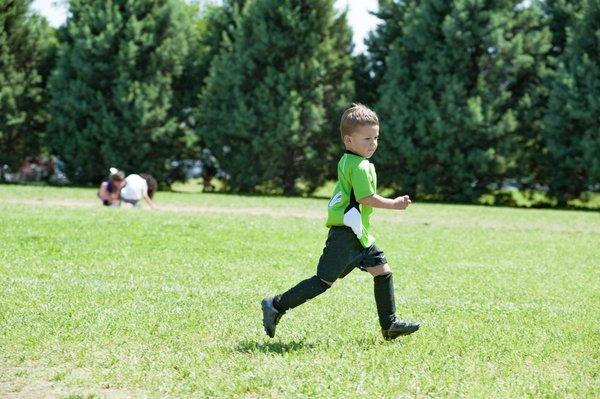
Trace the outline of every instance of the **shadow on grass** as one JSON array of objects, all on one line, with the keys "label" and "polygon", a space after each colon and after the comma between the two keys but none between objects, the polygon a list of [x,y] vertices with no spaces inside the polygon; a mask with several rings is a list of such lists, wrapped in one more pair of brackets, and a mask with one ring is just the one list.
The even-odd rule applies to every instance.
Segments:
[{"label": "shadow on grass", "polygon": [[374,347],[379,347],[388,344],[392,342],[400,342],[398,341],[386,341],[379,337],[362,337],[354,340],[354,346],[360,348],[364,350],[370,349]]},{"label": "shadow on grass", "polygon": [[276,353],[280,354],[307,349],[314,348],[315,344],[308,344],[302,341],[280,342],[269,342],[265,343],[253,341],[244,341],[236,346],[236,351],[243,353],[252,353],[256,352],[271,353]]}]

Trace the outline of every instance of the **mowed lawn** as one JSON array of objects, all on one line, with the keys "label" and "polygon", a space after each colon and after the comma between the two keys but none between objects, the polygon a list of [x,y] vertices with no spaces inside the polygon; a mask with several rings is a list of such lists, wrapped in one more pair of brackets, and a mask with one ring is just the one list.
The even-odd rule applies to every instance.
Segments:
[{"label": "mowed lawn", "polygon": [[313,275],[327,234],[324,223],[327,201],[323,199],[252,197],[191,193],[157,193],[158,211],[101,208],[94,189],[0,186],[0,398],[163,398],[262,398],[543,397],[600,398],[600,213],[414,203],[406,212],[376,210],[373,231],[394,272],[397,310],[400,317],[423,322],[419,333],[387,343],[381,338],[372,292],[372,277],[358,270],[336,283],[327,293],[284,315],[272,340],[262,332],[260,300]]}]

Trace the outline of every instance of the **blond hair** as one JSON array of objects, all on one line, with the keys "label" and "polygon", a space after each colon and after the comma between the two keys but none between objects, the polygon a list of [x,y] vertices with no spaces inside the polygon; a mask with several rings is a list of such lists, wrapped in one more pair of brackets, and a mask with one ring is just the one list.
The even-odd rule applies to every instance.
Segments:
[{"label": "blond hair", "polygon": [[365,105],[358,103],[353,103],[350,107],[345,110],[341,118],[340,127],[341,138],[344,139],[344,137],[353,133],[357,127],[364,126],[379,126],[379,120],[376,113]]}]

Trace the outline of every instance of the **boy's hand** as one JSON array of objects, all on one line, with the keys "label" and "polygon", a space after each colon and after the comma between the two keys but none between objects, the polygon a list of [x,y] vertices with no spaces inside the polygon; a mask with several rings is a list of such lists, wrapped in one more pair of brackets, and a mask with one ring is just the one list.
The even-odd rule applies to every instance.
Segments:
[{"label": "boy's hand", "polygon": [[359,203],[365,205],[377,208],[391,209],[395,209],[402,210],[407,208],[411,201],[408,195],[400,196],[394,199],[383,197],[374,193],[373,195],[359,199],[358,200]]},{"label": "boy's hand", "polygon": [[407,195],[403,195],[405,196],[400,196],[394,199],[394,209],[403,210],[407,208],[410,205],[411,201],[409,196]]}]

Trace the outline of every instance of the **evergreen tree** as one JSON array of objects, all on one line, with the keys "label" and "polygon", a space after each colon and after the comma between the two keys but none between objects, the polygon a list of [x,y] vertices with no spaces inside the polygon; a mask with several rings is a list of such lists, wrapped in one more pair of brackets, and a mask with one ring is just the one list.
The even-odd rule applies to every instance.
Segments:
[{"label": "evergreen tree", "polygon": [[42,149],[42,137],[48,117],[45,101],[45,88],[47,75],[52,63],[52,49],[55,44],[54,31],[41,16],[28,14],[30,0],[15,0],[0,2],[0,165],[6,164],[15,169],[26,156],[38,156]]},{"label": "evergreen tree", "polygon": [[[457,0],[452,2],[429,0],[408,3],[401,21],[401,32],[391,46],[380,92],[382,96],[377,108],[382,118],[382,148],[376,155],[382,183],[415,195],[460,201],[474,201],[492,185],[511,175],[511,171],[518,163],[515,149],[523,144],[519,136],[535,122],[536,99],[541,95],[535,89],[544,67],[536,65],[549,48],[549,34],[538,27],[539,21],[534,14],[540,11],[515,7],[512,1]],[[532,120],[521,125],[519,118]]]},{"label": "evergreen tree", "polygon": [[[214,51],[206,42],[206,38],[209,34],[209,16],[213,15],[213,10],[219,8],[210,4],[203,6],[197,2],[192,2],[186,6],[188,17],[191,22],[191,35],[188,41],[189,50],[183,61],[183,73],[173,79],[173,89],[174,95],[171,108],[177,113],[178,125],[179,132],[175,134],[182,137],[185,143],[180,154],[181,158],[188,159],[198,159],[202,146],[196,131],[198,127],[193,111],[199,106],[200,95],[212,61]],[[186,180],[186,171],[182,162],[173,162],[169,177],[173,180]]]},{"label": "evergreen tree", "polygon": [[355,101],[359,102],[373,107],[378,100],[378,88],[382,85],[382,80],[386,70],[386,64],[392,43],[402,34],[402,23],[404,16],[410,5],[415,0],[380,0],[377,11],[371,12],[382,21],[372,32],[370,32],[365,40],[368,51],[366,54],[360,54],[354,57],[353,77],[356,87]]},{"label": "evergreen tree", "polygon": [[543,137],[543,126],[544,110],[548,100],[549,90],[547,86],[547,78],[552,67],[549,55],[552,51],[552,34],[544,22],[544,15],[538,4],[534,3],[529,7],[522,8],[518,12],[518,17],[510,20],[508,32],[512,49],[511,53],[516,57],[514,62],[507,64],[505,74],[510,76],[508,89],[511,95],[509,106],[512,110],[517,124],[514,133],[509,139],[514,141],[511,149],[512,155],[506,154],[510,161],[506,177],[518,182],[522,189],[535,189],[543,182],[545,149],[545,141]]},{"label": "evergreen tree", "polygon": [[600,181],[600,9],[600,0],[588,0],[584,6],[583,13],[578,23],[568,31],[566,46],[555,75],[546,120],[545,134],[548,148],[548,181],[551,195],[557,197],[559,205],[566,205],[568,200],[579,197],[581,193],[591,189],[598,190]]},{"label": "evergreen tree", "polygon": [[368,49],[371,68],[378,88],[386,71],[387,60],[391,46],[402,33],[402,26],[406,12],[414,6],[415,1],[407,0],[380,0],[378,10],[373,14],[382,21],[377,26],[374,31],[370,32],[365,40]]},{"label": "evergreen tree", "polygon": [[304,182],[307,192],[313,189],[324,179],[323,172],[332,143],[338,143],[337,128],[333,132],[331,118],[339,119],[339,111],[348,103],[352,88],[350,79],[351,65],[349,50],[351,37],[344,16],[336,16],[332,0],[321,0],[309,3],[295,0],[249,0],[234,18],[233,36],[224,35],[220,54],[214,60],[198,114],[202,123],[200,135],[221,161],[221,165],[231,174],[231,189],[238,191],[281,188],[288,194],[295,192],[298,183]]},{"label": "evergreen tree", "polygon": [[[548,174],[552,172],[547,169],[547,145],[544,135],[544,115],[548,106],[548,98],[560,56],[563,52],[566,42],[566,30],[573,22],[576,15],[581,12],[582,0],[546,0],[535,3],[533,7],[523,9],[523,17],[529,18],[531,23],[522,24],[528,31],[524,45],[538,49],[533,66],[521,80],[525,85],[527,94],[516,107],[519,126],[515,151],[516,162],[508,175],[519,182],[522,188],[535,189],[532,192],[523,191],[524,194],[530,193],[534,195],[538,189],[548,181]],[[539,40],[535,40],[535,35],[542,33],[546,35],[548,29],[551,35],[551,46],[547,46],[548,39],[544,36],[544,46],[539,46]],[[541,18],[538,12],[538,6],[542,13]],[[535,27],[538,20],[540,25]]]},{"label": "evergreen tree", "polygon": [[212,62],[219,52],[224,36],[231,37],[233,28],[233,20],[234,16],[244,4],[246,0],[225,0],[221,6],[208,3],[201,5],[194,2],[188,5],[189,18],[192,22],[194,31],[189,43],[189,51],[185,61],[184,71],[177,81],[176,90],[184,94],[180,99],[183,103],[177,108],[182,109],[198,107],[205,79],[208,75]]},{"label": "evergreen tree", "polygon": [[110,166],[116,166],[130,172],[150,172],[162,181],[169,181],[168,160],[181,157],[187,144],[184,132],[178,128],[182,110],[178,108],[186,101],[177,98],[186,94],[173,90],[183,72],[190,41],[194,33],[185,4],[180,0],[117,0],[105,2],[91,2],[84,0],[70,0],[69,5],[70,17],[67,22],[56,68],[50,82],[52,98],[50,106],[52,118],[48,131],[48,144],[65,162],[69,177],[76,182],[95,182],[102,178]]},{"label": "evergreen tree", "polygon": [[353,97],[355,88],[353,77],[353,63],[351,55],[353,47],[352,36],[352,31],[348,25],[346,10],[335,17],[330,29],[331,41],[325,50],[328,54],[322,59],[326,72],[322,85],[323,91],[324,122],[320,134],[315,135],[313,144],[306,150],[306,160],[300,163],[300,173],[307,192],[311,193],[328,180],[335,180],[337,176],[336,163],[340,156],[340,152],[343,148],[339,134],[339,127],[341,115]]},{"label": "evergreen tree", "polygon": [[186,115],[189,108],[197,107],[198,102],[198,95],[202,89],[203,81],[208,72],[209,64],[205,58],[205,54],[207,50],[202,41],[207,32],[206,19],[199,9],[197,4],[193,3],[185,6],[188,17],[191,22],[190,36],[188,42],[188,51],[183,61],[182,73],[174,78],[173,90],[175,94],[172,106],[174,110],[180,110]]},{"label": "evergreen tree", "polygon": [[356,102],[372,106],[377,100],[377,86],[374,81],[374,77],[368,54],[362,53],[353,56],[352,78],[355,85],[355,91],[354,102]]},{"label": "evergreen tree", "polygon": [[225,41],[232,42],[234,33],[236,21],[244,7],[246,0],[224,0],[221,6],[212,6],[207,8],[206,17],[206,32],[202,37],[202,45],[208,50],[206,56],[210,60],[214,59],[220,52]]},{"label": "evergreen tree", "polygon": [[547,23],[552,34],[552,47],[550,55],[554,57],[560,56],[563,52],[565,48],[567,35],[567,28],[571,27],[574,21],[581,12],[583,4],[583,0],[544,0],[540,2],[542,9],[547,17]]},{"label": "evergreen tree", "polygon": [[198,135],[198,118],[193,111],[199,107],[202,92],[213,61],[221,49],[222,43],[225,39],[230,40],[233,32],[234,15],[237,15],[245,2],[245,0],[225,0],[218,6],[208,2],[204,3],[201,13],[195,11],[199,5],[194,2],[190,6],[192,20],[196,31],[190,43],[190,50],[185,62],[184,72],[176,83],[176,89],[186,94],[179,109],[183,110],[183,122],[179,125],[185,130],[188,140],[188,153],[185,158],[197,158],[201,148],[205,146],[200,135]]}]

